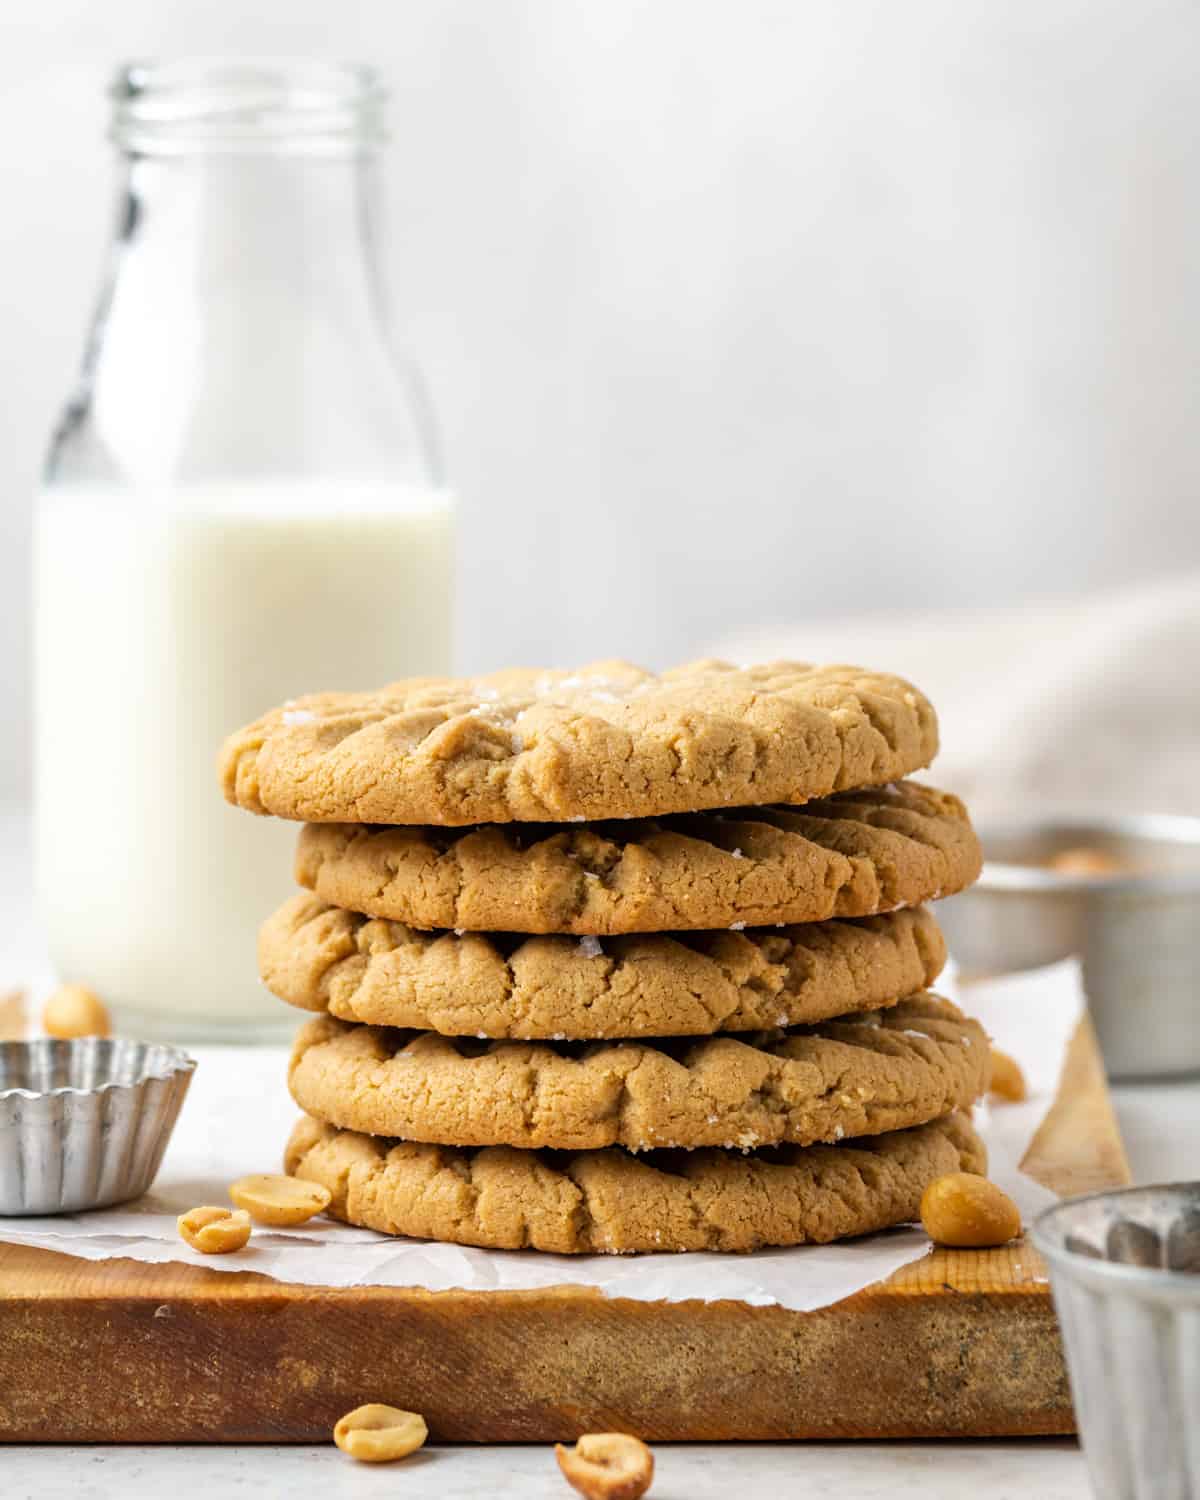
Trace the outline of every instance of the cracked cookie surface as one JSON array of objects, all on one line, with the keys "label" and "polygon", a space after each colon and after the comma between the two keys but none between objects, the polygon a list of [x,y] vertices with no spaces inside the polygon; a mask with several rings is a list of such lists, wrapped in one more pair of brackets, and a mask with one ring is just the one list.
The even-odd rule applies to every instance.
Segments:
[{"label": "cracked cookie surface", "polygon": [[567,1043],[487,1041],[343,1023],[327,1015],[307,1022],[296,1038],[289,1068],[289,1089],[304,1112],[341,1128],[416,1141],[465,1146],[507,1145],[524,1149],[595,1149],[616,1144],[639,1152],[664,1147],[750,1148],[787,1142],[803,1145],[872,1135],[917,1125],[970,1105],[987,1087],[990,1060],[984,1029],[941,997],[923,993],[867,1017],[824,1023],[814,1032],[772,1032],[636,1042]]},{"label": "cracked cookie surface", "polygon": [[309,824],[301,832],[296,859],[296,879],[331,905],[428,929],[593,935],[755,927],[875,915],[952,894],[974,881],[982,864],[980,846],[961,802],[952,795],[909,781],[812,802],[801,809],[764,807],[577,826],[488,825],[468,830]]},{"label": "cracked cookie surface", "polygon": [[285,1153],[285,1171],[330,1189],[330,1215],[384,1233],[490,1248],[530,1248],[562,1254],[674,1251],[750,1251],[764,1247],[826,1242],[916,1220],[922,1193],[930,1182],[951,1172],[985,1172],[987,1152],[965,1116],[956,1114],[923,1126],[835,1146],[783,1147],[747,1155],[715,1150],[634,1156],[617,1148],[571,1154],[544,1153],[495,1147],[474,1151],[388,1140],[336,1129],[305,1116],[293,1130]]},{"label": "cracked cookie surface", "polygon": [[576,672],[509,671],[474,679],[407,679],[371,694],[322,693],[289,702],[228,737],[221,751],[220,772],[226,798],[246,809],[305,821],[450,825],[628,817],[770,802],[799,803],[848,788],[885,783],[928,765],[937,751],[937,719],[927,699],[903,679],[854,667],[781,662],[746,668],[705,660],[657,675],[623,661],[595,663]]},{"label": "cracked cookie surface", "polygon": [[805,1024],[884,1006],[931,986],[945,963],[945,942],[932,916],[924,907],[856,921],[813,923],[779,929],[623,936],[590,943],[573,937],[429,932],[329,906],[308,893],[295,895],[264,924],[259,937],[259,974],[272,992],[300,1009],[327,1013],[346,1021],[488,1038],[553,1039],[660,1037],[746,1031]]}]

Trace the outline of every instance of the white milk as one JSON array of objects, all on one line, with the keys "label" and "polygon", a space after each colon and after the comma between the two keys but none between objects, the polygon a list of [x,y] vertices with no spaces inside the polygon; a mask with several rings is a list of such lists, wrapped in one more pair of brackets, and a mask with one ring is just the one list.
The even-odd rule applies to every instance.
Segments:
[{"label": "white milk", "polygon": [[313,484],[190,488],[164,495],[76,485],[49,490],[40,498],[35,536],[35,746],[37,885],[54,963],[61,979],[89,984],[113,1006],[123,1032],[182,1039],[285,1030],[300,1018],[258,983],[254,945],[258,925],[292,890],[291,863],[298,824],[256,818],[223,802],[215,757],[225,735],[288,697],[325,689],[368,689],[405,675],[446,672],[450,665],[453,510],[445,493]]}]

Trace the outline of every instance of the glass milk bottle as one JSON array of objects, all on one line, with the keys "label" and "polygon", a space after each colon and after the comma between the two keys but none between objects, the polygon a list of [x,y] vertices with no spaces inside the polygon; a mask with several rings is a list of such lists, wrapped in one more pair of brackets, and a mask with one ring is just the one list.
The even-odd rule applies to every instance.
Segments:
[{"label": "glass milk bottle", "polygon": [[122,161],[116,234],[80,381],[54,437],[35,524],[35,762],[38,895],[59,977],[90,985],[110,1003],[122,1033],[183,1040],[275,1036],[295,1027],[296,1016],[258,985],[254,941],[261,920],[289,894],[296,824],[248,819],[222,802],[214,762],[222,737],[269,707],[308,690],[373,688],[401,676],[449,670],[453,523],[415,383],[391,346],[377,259],[375,181],[383,91],[369,70],[312,63],[212,63],[130,67],[115,84],[113,137]]}]

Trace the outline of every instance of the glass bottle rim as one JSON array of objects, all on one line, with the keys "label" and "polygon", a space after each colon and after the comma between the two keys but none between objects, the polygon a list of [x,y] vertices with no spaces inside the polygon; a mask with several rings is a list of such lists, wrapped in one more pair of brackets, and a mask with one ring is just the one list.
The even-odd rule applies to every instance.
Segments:
[{"label": "glass bottle rim", "polygon": [[110,88],[113,111],[110,135],[119,148],[132,155],[274,154],[357,155],[371,152],[386,140],[383,117],[387,91],[376,68],[363,64],[291,58],[242,58],[209,57],[174,61],[137,61],[120,66]]}]

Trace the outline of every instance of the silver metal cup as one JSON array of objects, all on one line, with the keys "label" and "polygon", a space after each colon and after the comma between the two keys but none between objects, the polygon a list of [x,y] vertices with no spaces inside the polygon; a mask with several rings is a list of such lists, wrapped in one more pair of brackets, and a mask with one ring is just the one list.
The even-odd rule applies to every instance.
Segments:
[{"label": "silver metal cup", "polygon": [[147,1191],[156,1175],[196,1065],[194,1060],[177,1048],[133,1041],[90,1038],[72,1041],[44,1039],[0,1043],[0,1215],[44,1215],[79,1211],[126,1201]]},{"label": "silver metal cup", "polygon": [[[1021,820],[980,827],[986,865],[976,886],[937,905],[937,914],[951,951],[966,973],[1003,973],[1039,966],[1076,954],[1082,957],[1086,994],[1109,1074],[1114,1077],[1161,1076],[1200,1071],[1200,818],[1158,816]],[[1111,857],[1123,867],[1113,874],[1093,876],[1057,872],[1048,862],[1062,850],[1082,847]]]}]

